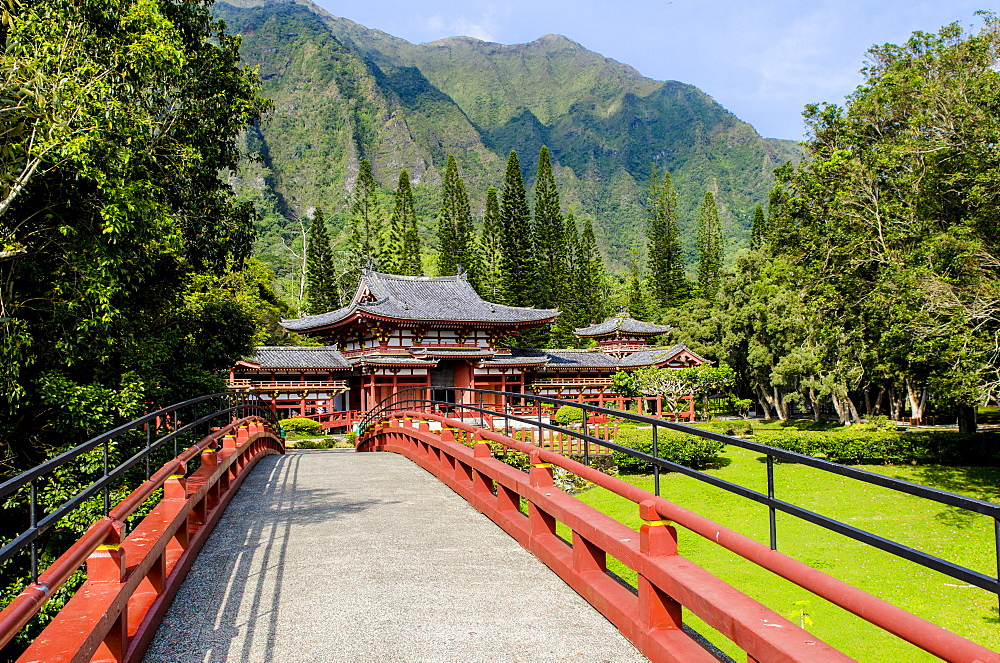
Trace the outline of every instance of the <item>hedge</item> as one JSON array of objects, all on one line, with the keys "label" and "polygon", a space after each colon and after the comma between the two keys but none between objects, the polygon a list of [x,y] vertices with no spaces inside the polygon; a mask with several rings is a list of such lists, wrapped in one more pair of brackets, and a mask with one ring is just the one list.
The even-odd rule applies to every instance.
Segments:
[{"label": "hedge", "polygon": [[[658,434],[658,457],[695,469],[701,469],[713,464],[724,447],[724,443],[687,434],[661,429]],[[652,431],[648,429],[619,429],[615,442],[644,453],[653,455]],[[653,471],[652,463],[634,457],[616,450],[613,454],[620,473],[627,474],[647,474]]]},{"label": "hedge", "polygon": [[994,464],[997,460],[997,437],[992,434],[963,434],[952,432],[918,431],[896,432],[849,429],[825,432],[793,430],[789,429],[771,433],[759,431],[755,441],[771,446],[844,464],[892,464],[915,463],[955,464]]},{"label": "hedge", "polygon": [[279,424],[287,435],[319,435],[323,433],[322,425],[317,421],[307,418],[292,418],[279,420]]}]

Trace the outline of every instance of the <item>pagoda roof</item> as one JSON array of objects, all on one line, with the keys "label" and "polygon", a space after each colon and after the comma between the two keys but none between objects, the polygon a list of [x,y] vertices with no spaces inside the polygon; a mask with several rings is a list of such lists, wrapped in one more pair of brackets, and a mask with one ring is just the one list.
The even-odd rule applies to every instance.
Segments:
[{"label": "pagoda roof", "polygon": [[357,292],[349,305],[331,312],[282,321],[282,325],[289,331],[312,332],[349,324],[359,318],[414,322],[499,324],[503,326],[535,326],[552,322],[559,313],[558,309],[541,309],[507,306],[486,301],[473,289],[464,275],[437,277],[422,277],[384,274],[365,269],[362,275]]},{"label": "pagoda roof", "polygon": [[255,368],[271,369],[351,369],[351,365],[339,351],[331,347],[270,346],[257,346],[253,355],[243,360],[244,364],[251,365]]},{"label": "pagoda roof", "polygon": [[665,364],[682,354],[688,355],[702,363],[708,363],[708,360],[693,352],[683,343],[679,343],[667,349],[646,349],[629,354],[618,361],[618,365],[623,368],[630,368]]},{"label": "pagoda roof", "polygon": [[641,336],[651,336],[669,332],[672,327],[637,320],[627,316],[624,312],[606,319],[602,322],[587,327],[573,330],[575,335],[581,337],[596,337],[620,333]]}]

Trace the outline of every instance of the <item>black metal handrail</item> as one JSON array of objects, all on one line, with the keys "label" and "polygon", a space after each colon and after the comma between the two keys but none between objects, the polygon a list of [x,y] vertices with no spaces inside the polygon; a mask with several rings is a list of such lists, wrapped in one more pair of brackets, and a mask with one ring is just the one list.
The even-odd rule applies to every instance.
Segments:
[{"label": "black metal handrail", "polygon": [[[818,458],[657,418],[595,406],[585,403],[523,393],[449,387],[449,391],[479,394],[479,405],[423,398],[401,399],[403,392],[433,392],[429,387],[412,387],[399,390],[367,412],[358,429],[363,432],[377,419],[382,419],[389,412],[405,409],[420,410],[420,406],[443,407],[504,417],[509,437],[509,422],[513,421],[570,435],[584,442],[584,463],[589,465],[589,444],[596,444],[652,464],[654,471],[654,493],[660,495],[659,469],[677,472],[767,506],[769,510],[770,548],[777,550],[776,511],[780,511],[899,557],[994,593],[1000,597],[1000,578],[987,575],[776,498],[774,494],[773,458],[813,467],[831,473],[993,517],[998,574],[1000,577],[1000,505],[854,468]],[[656,432],[661,427],[766,454],[768,493],[759,492],[659,457]],[[619,418],[651,425],[653,430],[653,455],[587,434],[587,412]],[[541,403],[580,408],[584,413],[582,432],[542,421]],[[538,419],[520,417],[510,413],[510,399],[538,402]],[[505,398],[503,411],[483,407],[482,395],[501,396]]]},{"label": "black metal handrail", "polygon": [[[145,477],[150,478],[150,456],[172,441],[174,457],[178,454],[178,442],[185,434],[195,431],[198,427],[224,416],[241,420],[253,412],[278,428],[277,420],[270,408],[245,394],[225,392],[198,397],[159,409],[93,438],[0,484],[0,501],[28,486],[30,490],[29,503],[29,527],[0,548],[0,565],[31,546],[31,582],[38,580],[37,539],[61,520],[80,507],[90,498],[104,492],[104,514],[110,513],[110,486],[141,462],[146,460]],[[104,452],[102,476],[48,512],[40,520],[37,496],[37,484],[39,480],[59,468],[71,463],[82,455],[102,447]],[[142,429],[146,434],[145,445],[114,467],[109,466],[110,442],[123,434]],[[180,425],[179,414],[190,414],[195,418]],[[162,424],[164,434],[153,439],[157,424]],[[205,409],[201,404],[212,401]],[[201,414],[207,408],[208,414]]]}]

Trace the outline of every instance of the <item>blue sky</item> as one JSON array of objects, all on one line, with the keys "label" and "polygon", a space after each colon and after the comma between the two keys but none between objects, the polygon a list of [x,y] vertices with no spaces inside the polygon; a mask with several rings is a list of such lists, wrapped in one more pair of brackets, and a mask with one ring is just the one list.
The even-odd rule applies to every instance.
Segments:
[{"label": "blue sky", "polygon": [[865,53],[872,44],[903,43],[914,30],[933,32],[953,20],[976,29],[982,24],[975,10],[992,8],[980,0],[856,0],[735,2],[722,0],[636,0],[620,3],[592,0],[467,0],[460,2],[441,0],[314,0],[328,12],[417,43],[460,34],[507,44],[528,42],[550,33],[565,35],[591,50],[630,65],[649,78],[693,83],[767,137],[802,139],[803,129],[801,114],[804,104],[824,101],[839,102],[860,83]]}]

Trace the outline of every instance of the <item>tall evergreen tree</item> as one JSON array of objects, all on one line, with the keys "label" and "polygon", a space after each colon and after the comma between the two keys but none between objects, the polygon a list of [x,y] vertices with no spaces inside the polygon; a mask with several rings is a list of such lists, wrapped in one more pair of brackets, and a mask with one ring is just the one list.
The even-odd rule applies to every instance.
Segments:
[{"label": "tall evergreen tree", "polygon": [[560,208],[559,196],[552,172],[548,148],[542,145],[539,155],[534,193],[535,201],[535,213],[533,227],[535,242],[536,270],[536,305],[542,308],[550,308],[562,304],[566,273],[566,249],[564,241],[564,226]]},{"label": "tall evergreen tree", "polygon": [[380,248],[381,252],[380,269],[388,273],[401,274],[412,274],[415,261],[419,266],[419,238],[410,231],[416,229],[416,217],[411,189],[407,171],[404,169],[400,171],[393,210]]},{"label": "tall evergreen tree", "polygon": [[572,333],[574,329],[588,325],[590,321],[586,319],[585,299],[591,296],[581,290],[582,270],[588,265],[581,253],[579,235],[572,208],[567,211],[563,232],[563,241],[566,253],[564,268],[562,297],[559,304],[560,314],[552,328],[551,343],[554,347],[579,347],[581,340]]},{"label": "tall evergreen tree", "polygon": [[698,286],[700,296],[706,299],[715,299],[722,278],[723,242],[721,227],[713,194],[709,191],[705,195],[699,210],[697,237],[697,249],[699,258],[698,275]]},{"label": "tall evergreen tree", "polygon": [[378,185],[374,177],[370,162],[366,159],[362,159],[352,195],[350,245],[348,251],[349,263],[344,285],[346,290],[350,290],[357,281],[361,269],[366,267],[369,262],[377,261],[380,257],[378,246],[381,227],[384,222],[384,212],[381,207],[378,196]]},{"label": "tall evergreen tree", "polygon": [[606,273],[590,219],[585,219],[580,236],[577,264],[577,291],[579,295],[582,324],[590,324],[602,321],[605,315],[605,294]]},{"label": "tall evergreen tree", "polygon": [[535,285],[533,281],[535,273],[534,244],[530,213],[526,200],[526,195],[519,163],[516,152],[512,150],[508,159],[500,202],[500,214],[502,234],[501,253],[503,303],[518,306],[529,306],[535,303]]},{"label": "tall evergreen tree", "polygon": [[766,231],[766,221],[762,206],[758,203],[755,208],[751,228],[750,249],[761,249],[765,241]]},{"label": "tall evergreen tree", "polygon": [[470,272],[470,277],[475,279],[478,266],[477,250],[469,200],[464,181],[459,175],[456,161],[453,155],[449,155],[447,163],[442,193],[442,202],[438,217],[438,230],[439,246],[438,271],[440,275],[453,275],[458,273],[459,266]]},{"label": "tall evergreen tree", "polygon": [[503,299],[502,288],[502,256],[501,243],[503,234],[498,196],[496,188],[491,186],[487,192],[482,230],[479,243],[481,260],[481,269],[478,290],[479,294],[489,301],[497,302]]},{"label": "tall evergreen tree", "polygon": [[331,243],[321,208],[316,208],[309,227],[306,249],[306,285],[305,290],[306,300],[305,311],[313,315],[330,311],[339,307],[339,293]]},{"label": "tall evergreen tree", "polygon": [[650,291],[657,305],[663,308],[678,306],[687,298],[688,286],[684,272],[683,254],[680,239],[676,191],[673,186],[669,171],[665,172],[661,183],[654,169],[652,176],[647,206],[648,214],[647,238],[649,242],[648,265]]},{"label": "tall evergreen tree", "polygon": [[629,273],[627,307],[630,316],[638,320],[645,320],[649,317],[649,313],[643,286],[640,263],[637,250],[633,248],[631,257]]}]

